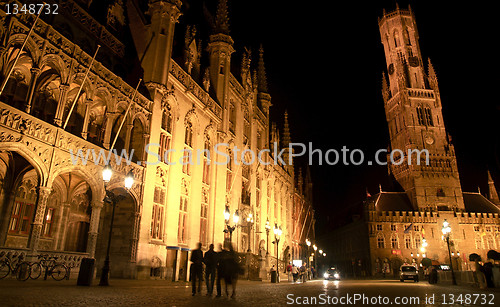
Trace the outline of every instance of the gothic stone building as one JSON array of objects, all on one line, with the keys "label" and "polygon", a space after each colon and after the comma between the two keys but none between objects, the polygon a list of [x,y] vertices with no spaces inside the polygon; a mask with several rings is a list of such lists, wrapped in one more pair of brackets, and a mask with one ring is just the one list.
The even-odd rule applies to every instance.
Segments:
[{"label": "gothic stone building", "polygon": [[[112,205],[104,201],[105,189],[101,174],[108,156],[114,175],[105,188],[120,196],[116,208],[111,247],[111,277],[187,279],[190,251],[200,241],[205,250],[210,243],[218,244],[226,240],[224,213],[227,206],[233,215],[238,209],[241,222],[233,234],[233,242],[238,252],[246,252],[256,271],[267,264],[256,256],[268,253],[267,262],[279,252],[281,261],[305,257],[304,242],[314,236],[314,213],[312,209],[311,182],[294,171],[294,166],[274,163],[273,149],[286,148],[290,138],[287,115],[282,130],[270,123],[271,98],[267,86],[262,48],[253,53],[247,48],[237,59],[229,29],[227,1],[222,0],[204,11],[205,20],[195,13],[195,1],[167,0],[114,0],[104,1],[72,0],[48,1],[59,6],[58,14],[41,15],[23,49],[23,43],[37,16],[30,14],[6,14],[4,1],[0,9],[0,72],[2,81],[9,77],[0,98],[0,249],[1,256],[25,254],[49,253],[77,266],[83,257],[96,257],[98,269],[102,266],[108,239]],[[244,165],[240,156],[235,159],[213,154],[216,144],[227,143],[218,150],[232,156],[232,149],[251,149],[255,153],[265,149],[262,159],[269,163]],[[271,226],[280,225],[283,232],[278,248],[270,242],[274,240],[273,230],[267,237],[265,225],[268,220]],[[130,153],[131,163],[118,162],[110,149]],[[135,183],[128,192],[122,181],[128,172],[133,172]],[[201,24],[205,21],[208,29],[204,32],[183,21],[183,17]],[[79,150],[88,158],[86,163],[74,157]],[[185,7],[192,8],[185,16],[181,16]],[[197,156],[197,149],[208,149]]]},{"label": "gothic stone building", "polygon": [[442,237],[442,227],[444,219],[449,222],[452,230],[450,239],[453,265],[457,269],[467,269],[470,253],[478,253],[485,261],[488,250],[500,248],[500,212],[498,195],[491,176],[488,172],[489,200],[479,193],[462,192],[454,148],[447,134],[441,110],[442,106],[437,77],[430,61],[425,71],[418,42],[418,34],[413,11],[398,8],[379,19],[379,27],[386,58],[388,77],[384,74],[382,91],[387,122],[389,127],[391,149],[399,149],[406,153],[408,149],[429,150],[429,163],[416,164],[417,155],[413,155],[411,163],[399,163],[399,157],[394,158],[395,163],[389,165],[389,171],[405,192],[380,192],[372,196],[368,194],[365,202],[352,208],[352,222],[336,230],[332,235],[332,243],[336,246],[331,259],[349,273],[358,275],[379,273],[384,271],[394,273],[402,263],[419,263],[424,257],[443,263],[450,263],[447,246]]}]

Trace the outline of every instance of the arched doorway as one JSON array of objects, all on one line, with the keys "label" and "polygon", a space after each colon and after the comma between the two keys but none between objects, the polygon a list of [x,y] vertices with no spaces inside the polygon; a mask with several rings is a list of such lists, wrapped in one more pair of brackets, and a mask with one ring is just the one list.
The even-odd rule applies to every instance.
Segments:
[{"label": "arched doorway", "polygon": [[[110,276],[113,278],[135,278],[135,251],[137,242],[136,223],[137,218],[136,211],[137,206],[135,201],[123,188],[111,189],[117,198],[111,239],[110,252]],[[97,241],[96,255],[98,272],[100,276],[100,271],[104,263],[108,243],[112,211],[112,204],[105,202],[101,212],[100,229]]]}]

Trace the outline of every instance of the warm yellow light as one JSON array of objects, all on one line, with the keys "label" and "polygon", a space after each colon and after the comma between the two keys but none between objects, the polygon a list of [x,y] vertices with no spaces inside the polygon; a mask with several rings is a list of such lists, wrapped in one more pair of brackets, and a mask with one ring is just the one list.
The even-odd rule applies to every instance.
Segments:
[{"label": "warm yellow light", "polygon": [[128,191],[133,186],[134,182],[134,176],[132,171],[129,171],[125,178],[124,185],[125,183],[125,187]]},{"label": "warm yellow light", "polygon": [[102,173],[103,181],[108,184],[112,176],[113,172],[109,164],[107,164],[103,169]]}]

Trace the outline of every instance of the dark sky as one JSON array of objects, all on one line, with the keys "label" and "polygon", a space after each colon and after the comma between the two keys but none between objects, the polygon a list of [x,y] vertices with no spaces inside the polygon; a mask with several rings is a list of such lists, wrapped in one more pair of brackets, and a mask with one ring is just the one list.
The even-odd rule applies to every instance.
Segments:
[{"label": "dark sky", "polygon": [[[395,1],[334,1],[335,5],[323,6],[332,1],[303,1],[235,0],[230,1],[231,34],[236,42],[236,54],[232,57],[239,62],[243,45],[257,48],[261,42],[264,46],[268,80],[273,104],[272,114],[277,121],[282,115],[284,110],[288,108],[293,142],[313,142],[315,148],[340,150],[344,144],[351,149],[363,149],[367,157],[373,156],[376,150],[387,147],[389,139],[381,93],[381,75],[386,65],[377,22],[383,8],[391,12],[395,7]],[[416,16],[423,59],[431,58],[439,79],[445,123],[456,149],[463,191],[477,191],[478,184],[483,192],[487,193],[486,170],[488,167],[500,184],[500,166],[498,162],[499,142],[499,99],[497,94],[499,78],[498,19],[495,13],[497,9],[479,2],[449,5],[447,1],[399,1],[400,8],[406,8],[410,4]],[[366,187],[373,193],[377,193],[379,184],[388,191],[390,186],[386,166],[319,166],[311,166],[314,183],[316,216],[318,221],[317,235],[328,231],[331,221],[342,208],[364,198]]]}]

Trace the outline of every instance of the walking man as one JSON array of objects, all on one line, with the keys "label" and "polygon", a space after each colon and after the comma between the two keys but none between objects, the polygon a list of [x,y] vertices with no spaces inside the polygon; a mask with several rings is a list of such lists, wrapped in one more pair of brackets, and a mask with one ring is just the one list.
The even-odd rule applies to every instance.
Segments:
[{"label": "walking man", "polygon": [[205,264],[205,277],[207,289],[207,296],[211,296],[213,294],[213,290],[215,278],[217,263],[217,252],[214,251],[214,245],[210,243],[209,249],[205,254],[203,260]]},{"label": "walking man", "polygon": [[192,262],[191,266],[191,270],[192,292],[193,297],[196,293],[196,283],[198,280],[198,293],[202,292],[201,291],[202,274],[203,268],[203,253],[201,249],[202,245],[203,244],[199,243],[197,245],[197,249],[193,250],[191,256],[190,261]]}]

